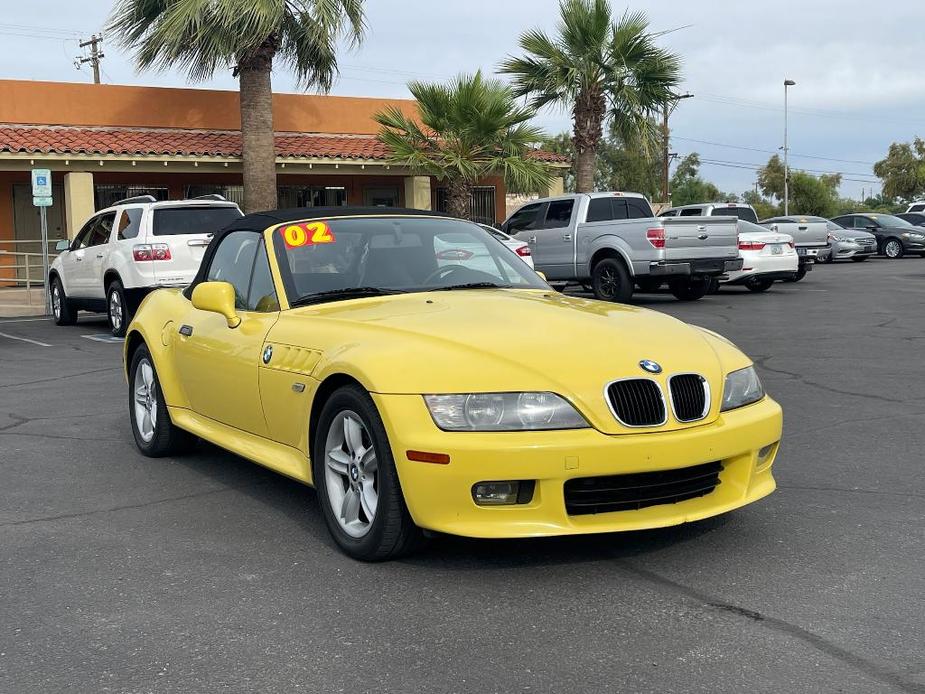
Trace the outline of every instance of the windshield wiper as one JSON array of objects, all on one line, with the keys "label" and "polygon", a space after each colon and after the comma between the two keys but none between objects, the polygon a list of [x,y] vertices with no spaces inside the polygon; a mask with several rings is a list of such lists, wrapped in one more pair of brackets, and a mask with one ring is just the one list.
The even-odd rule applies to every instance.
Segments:
[{"label": "windshield wiper", "polygon": [[472,283],[468,283],[452,285],[436,288],[428,291],[445,291],[460,290],[475,289],[498,288],[511,288],[511,285],[498,284],[493,282],[474,282]]},{"label": "windshield wiper", "polygon": [[291,302],[290,306],[294,307],[326,302],[366,297],[382,296],[406,293],[402,290],[394,289],[387,289],[376,287],[351,287],[349,288],[334,289],[307,295],[298,298]]}]

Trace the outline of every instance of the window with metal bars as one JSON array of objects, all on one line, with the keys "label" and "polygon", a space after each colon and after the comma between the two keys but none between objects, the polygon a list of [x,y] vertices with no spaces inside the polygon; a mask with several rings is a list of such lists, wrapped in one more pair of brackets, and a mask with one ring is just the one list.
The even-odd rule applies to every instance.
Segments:
[{"label": "window with metal bars", "polygon": [[[497,222],[495,212],[496,186],[474,186],[470,194],[468,219],[475,222],[495,226]],[[447,189],[443,187],[433,188],[432,197],[432,209],[436,212],[447,212]]]}]

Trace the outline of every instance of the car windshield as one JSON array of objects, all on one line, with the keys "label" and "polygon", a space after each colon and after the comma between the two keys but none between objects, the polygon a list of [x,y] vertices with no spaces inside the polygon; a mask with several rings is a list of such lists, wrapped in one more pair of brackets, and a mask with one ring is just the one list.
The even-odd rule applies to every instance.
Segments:
[{"label": "car windshield", "polygon": [[766,233],[770,230],[766,227],[740,219],[737,222],[738,233],[755,233],[757,232]]},{"label": "car windshield", "polygon": [[755,212],[752,208],[733,205],[716,205],[712,210],[710,216],[735,216],[742,220],[754,223],[759,222]]},{"label": "car windshield", "polygon": [[884,214],[873,214],[868,216],[884,227],[912,227],[913,225],[907,221],[896,216]]},{"label": "car windshield", "polygon": [[273,244],[284,284],[291,303],[312,303],[317,301],[395,293],[496,287],[530,289],[549,289],[548,285],[504,245],[474,223],[460,220],[426,217],[389,216],[376,217],[347,217],[283,224],[273,231]]},{"label": "car windshield", "polygon": [[168,207],[155,209],[153,219],[153,235],[158,236],[214,233],[241,217],[242,213],[237,206],[206,206]]}]

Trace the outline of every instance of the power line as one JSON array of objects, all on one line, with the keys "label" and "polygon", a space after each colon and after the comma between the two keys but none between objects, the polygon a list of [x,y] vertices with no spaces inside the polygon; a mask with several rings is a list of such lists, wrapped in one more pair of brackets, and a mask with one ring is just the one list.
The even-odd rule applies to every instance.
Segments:
[{"label": "power line", "polygon": [[[770,154],[777,154],[776,150],[768,150],[756,148],[691,138],[672,135],[673,139],[727,148]],[[841,159],[816,155],[798,154],[790,152],[790,157],[796,157],[843,163],[848,163],[874,166],[874,163],[865,161]]]},{"label": "power line", "polygon": [[[704,165],[722,166],[720,167],[757,171],[765,167],[761,165],[752,164],[745,162],[738,162],[721,160],[705,159],[701,159],[700,163]],[[850,174],[843,175],[839,172],[811,170],[803,170],[810,173],[837,174],[842,175],[842,181],[848,181],[875,184],[880,184],[879,180],[852,178],[850,176],[864,176],[865,174]]]}]

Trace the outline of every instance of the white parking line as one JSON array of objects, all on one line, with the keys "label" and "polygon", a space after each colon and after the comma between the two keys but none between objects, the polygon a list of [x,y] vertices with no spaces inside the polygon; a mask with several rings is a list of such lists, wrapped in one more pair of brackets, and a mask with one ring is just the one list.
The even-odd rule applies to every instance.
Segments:
[{"label": "white parking line", "polygon": [[43,321],[48,321],[53,319],[49,317],[44,318],[38,318],[16,319],[7,320],[5,319],[0,319],[0,325],[10,323],[34,322]]},{"label": "white parking line", "polygon": [[112,343],[119,344],[124,343],[125,339],[121,337],[117,337],[107,334],[99,334],[93,335],[85,334],[81,336],[90,340],[105,343]]},{"label": "white parking line", "polygon": [[1,332],[0,333],[0,337],[5,337],[9,339],[20,341],[44,347],[52,347],[53,345],[39,341],[30,339],[28,338],[20,337]]}]

